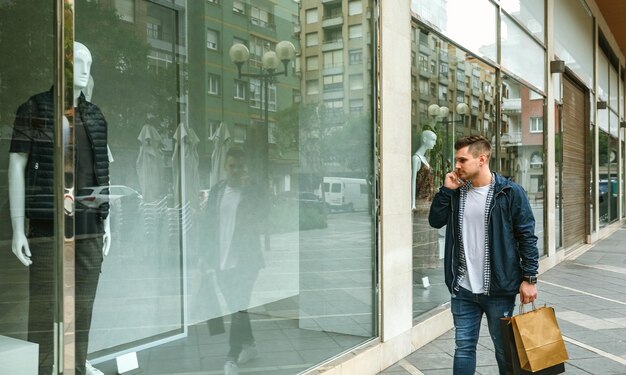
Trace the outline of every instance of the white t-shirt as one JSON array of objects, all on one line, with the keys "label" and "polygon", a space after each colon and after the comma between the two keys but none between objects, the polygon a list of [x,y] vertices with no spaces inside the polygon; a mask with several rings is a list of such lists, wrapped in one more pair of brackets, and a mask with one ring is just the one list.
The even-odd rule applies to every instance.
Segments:
[{"label": "white t-shirt", "polygon": [[463,224],[462,233],[464,250],[467,268],[467,273],[459,285],[475,294],[481,294],[485,292],[484,286],[485,246],[485,225],[484,218],[486,201],[490,189],[490,185],[476,188],[472,187],[468,190],[463,217]]},{"label": "white t-shirt", "polygon": [[241,197],[241,188],[233,188],[226,185],[219,208],[219,239],[220,261],[220,266],[222,270],[230,269],[235,267],[237,263],[237,259],[230,250],[235,227],[237,210]]}]

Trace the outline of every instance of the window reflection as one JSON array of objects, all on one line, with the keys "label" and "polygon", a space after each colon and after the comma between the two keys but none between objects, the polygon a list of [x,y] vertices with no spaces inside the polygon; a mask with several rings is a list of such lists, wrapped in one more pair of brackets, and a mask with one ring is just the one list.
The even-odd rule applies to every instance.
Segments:
[{"label": "window reflection", "polygon": [[428,223],[428,213],[433,195],[442,184],[445,174],[452,169],[454,154],[454,143],[458,138],[474,134],[482,134],[490,139],[495,138],[496,80],[495,69],[450,43],[414,26],[413,52],[420,58],[412,67],[412,78],[416,83],[412,88],[412,98],[416,111],[412,113],[412,176],[413,248],[414,316],[418,316],[439,305],[449,301],[449,295],[443,280],[443,245],[445,230],[434,230]]},{"label": "window reflection", "polygon": [[[271,3],[209,1],[129,2],[80,0],[76,6],[76,36],[89,42],[95,56],[104,61],[94,73],[94,97],[107,115],[112,158],[111,184],[129,192],[129,198],[111,207],[112,249],[105,261],[95,304],[89,355],[96,367],[113,372],[114,358],[123,350],[136,350],[142,368],[171,372],[192,371],[261,371],[268,366],[298,373],[375,335],[373,236],[372,99],[371,5],[369,1],[296,2],[286,0]],[[169,343],[193,348],[194,356],[167,357]],[[284,58],[280,49],[285,41],[295,46],[295,53]],[[309,350],[301,341],[316,339],[320,347]]]},{"label": "window reflection", "polygon": [[500,136],[500,144],[501,148],[499,163],[502,175],[510,178],[526,189],[536,222],[536,232],[540,254],[543,250],[543,214],[545,189],[544,172],[543,122],[544,116],[544,97],[509,77],[504,76],[502,86],[502,112]]}]

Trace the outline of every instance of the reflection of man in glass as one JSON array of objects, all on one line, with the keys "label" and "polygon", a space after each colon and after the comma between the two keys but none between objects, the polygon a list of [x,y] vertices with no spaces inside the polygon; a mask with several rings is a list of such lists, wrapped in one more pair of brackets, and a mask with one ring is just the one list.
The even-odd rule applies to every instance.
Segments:
[{"label": "reflection of man in glass", "polygon": [[[54,314],[56,304],[55,297],[56,292],[55,279],[53,178],[54,104],[52,90],[32,96],[17,109],[9,160],[9,183],[11,219],[13,230],[12,251],[25,266],[29,266],[29,307],[28,340],[39,344],[39,374],[51,375],[54,359],[53,340]],[[108,203],[101,206],[93,209],[77,207],[75,219],[75,291],[76,373],[92,375],[103,374],[86,363],[89,332],[95,295],[103,257],[109,250]],[[74,43],[75,155],[76,159],[75,180],[76,189],[97,186],[107,186],[109,182],[109,164],[107,142],[107,124],[99,108],[86,100],[83,91],[88,85],[92,60],[91,52],[82,44]],[[29,219],[28,234],[25,233],[25,218]]]},{"label": "reflection of man in glass", "polygon": [[227,375],[239,374],[237,364],[244,363],[257,356],[249,316],[244,310],[249,307],[253,286],[258,274],[264,263],[261,250],[260,235],[267,204],[259,195],[259,189],[250,184],[246,174],[244,153],[241,149],[231,148],[226,155],[224,166],[227,178],[219,182],[211,188],[207,203],[209,218],[209,256],[215,270],[219,287],[231,312],[230,347],[224,368]]}]

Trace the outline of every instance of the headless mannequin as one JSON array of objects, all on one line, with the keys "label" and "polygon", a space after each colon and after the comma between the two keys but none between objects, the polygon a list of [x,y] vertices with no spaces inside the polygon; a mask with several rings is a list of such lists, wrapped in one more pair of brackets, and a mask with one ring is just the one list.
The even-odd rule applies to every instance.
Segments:
[{"label": "headless mannequin", "polygon": [[[28,266],[32,264],[30,250],[27,237],[24,231],[25,207],[25,169],[27,165],[28,157],[28,153],[10,153],[9,158],[8,178],[9,182],[9,194],[11,217],[11,222],[13,231],[12,246],[12,251],[22,264]],[[79,43],[75,43],[74,74],[74,108],[78,103],[78,99],[82,91],[86,89],[88,85],[92,60],[91,54],[85,46]],[[110,217],[108,216],[104,221],[103,254],[105,257],[108,253],[110,248]]]},{"label": "headless mannequin", "polygon": [[[51,245],[32,244],[37,256],[32,257],[29,241],[25,231],[25,206],[26,170],[29,158],[29,152],[10,152],[8,173],[11,222],[13,230],[12,251],[22,264],[30,266],[30,286],[31,300],[29,306],[29,340],[39,343],[40,367],[39,374],[48,374],[52,365],[52,349],[51,345],[52,313],[47,311],[54,303],[51,289],[36,290],[42,285],[49,284],[53,271],[51,251]],[[110,250],[110,215],[101,221],[102,226],[100,234],[91,235],[92,239],[82,240],[76,239],[76,292],[75,305],[76,317],[75,321],[76,333],[76,374],[97,375],[103,374],[86,362],[87,343],[93,305],[102,259]],[[74,70],[73,105],[76,110],[82,93],[90,96],[89,86],[92,57],[90,51],[82,44],[74,42]],[[67,118],[63,118],[64,125],[68,124]],[[33,298],[34,291],[40,294]],[[43,319],[43,323],[35,325]],[[34,265],[32,258],[36,259]],[[82,128],[86,125],[81,123]]]},{"label": "headless mannequin", "polygon": [[417,180],[416,182],[418,171],[421,169],[422,165],[429,167],[428,159],[425,155],[428,150],[432,149],[435,145],[437,137],[435,133],[429,130],[424,130],[421,135],[421,144],[412,157],[412,210],[416,210],[416,188]]}]

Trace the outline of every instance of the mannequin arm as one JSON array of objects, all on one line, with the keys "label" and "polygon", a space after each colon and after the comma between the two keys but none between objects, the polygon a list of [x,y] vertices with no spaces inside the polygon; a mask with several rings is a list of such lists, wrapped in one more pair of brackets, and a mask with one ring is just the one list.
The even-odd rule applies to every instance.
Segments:
[{"label": "mannequin arm", "polygon": [[104,221],[103,225],[104,225],[103,246],[103,247],[102,251],[105,258],[108,254],[110,249],[111,242],[111,238],[110,233],[111,233],[110,226],[110,212],[109,214]]},{"label": "mannequin arm", "polygon": [[24,266],[28,266],[33,263],[30,258],[31,254],[27,239],[24,230],[25,208],[25,170],[28,159],[28,154],[24,153],[10,153],[8,173],[10,210],[11,214],[11,222],[13,231],[12,246],[12,251]]},{"label": "mannequin arm", "polygon": [[411,203],[412,210],[416,210],[416,180],[417,174],[418,172],[421,167],[421,160],[417,153],[412,156],[412,187],[411,194],[412,192]]}]

